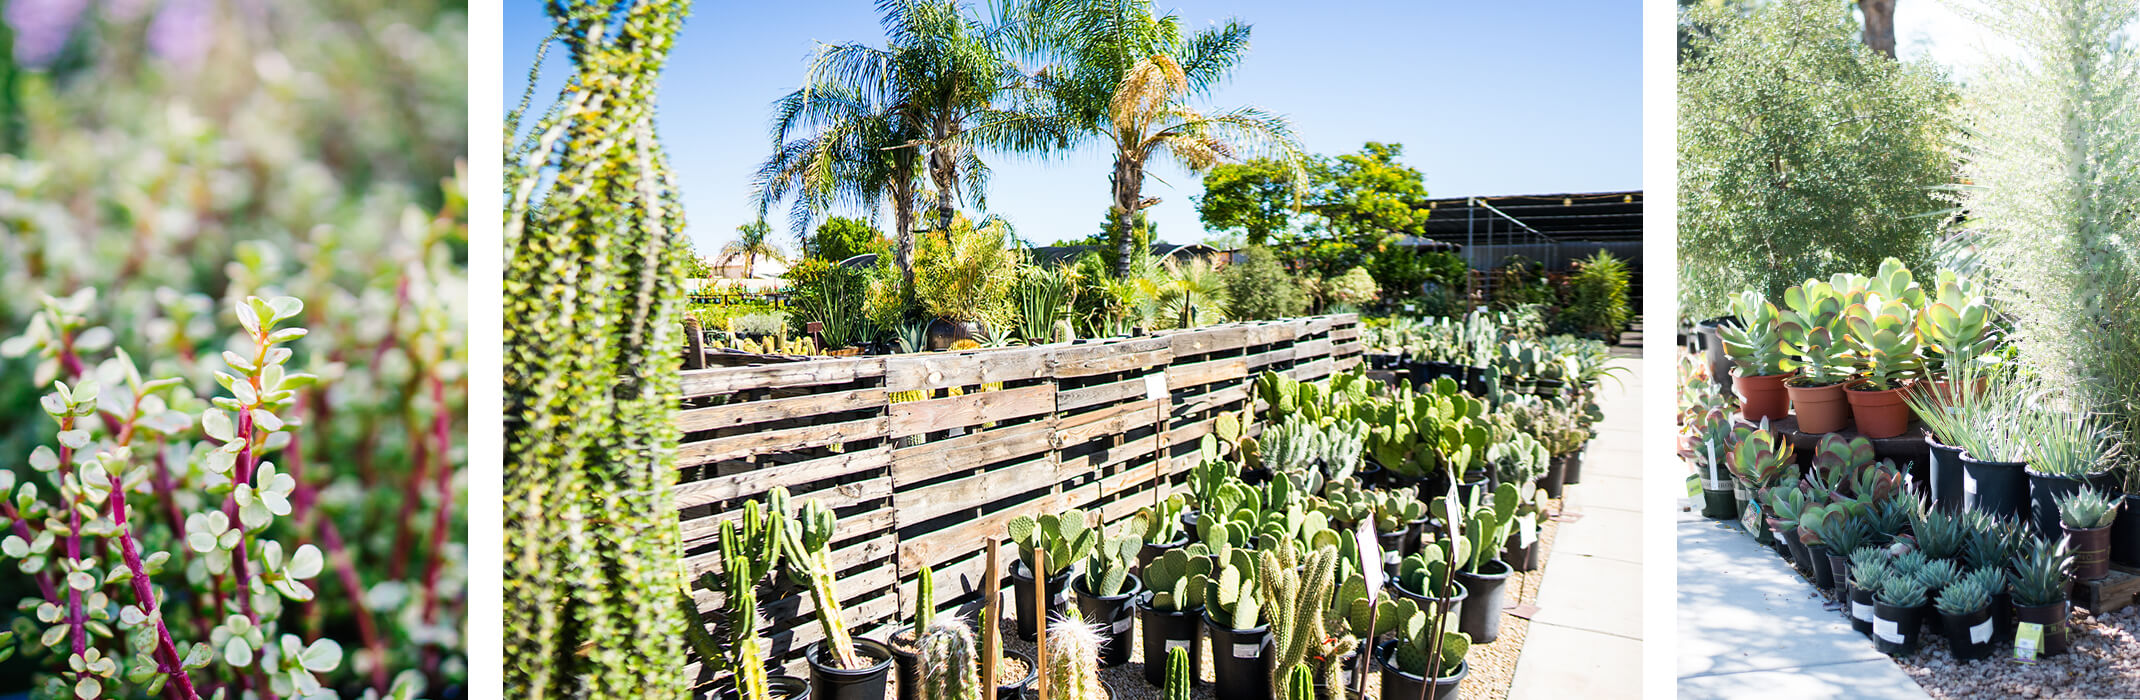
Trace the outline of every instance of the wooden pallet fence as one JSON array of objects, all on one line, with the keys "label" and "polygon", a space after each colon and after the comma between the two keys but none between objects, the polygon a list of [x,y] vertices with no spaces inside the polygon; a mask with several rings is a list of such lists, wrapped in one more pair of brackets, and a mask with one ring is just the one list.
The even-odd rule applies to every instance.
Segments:
[{"label": "wooden pallet fence", "polygon": [[[719,523],[736,517],[743,503],[784,485],[796,504],[815,497],[835,509],[840,523],[834,550],[843,609],[857,635],[884,639],[910,613],[919,568],[933,567],[940,610],[978,615],[985,543],[1004,539],[1010,518],[1072,508],[1093,508],[1112,526],[1161,496],[1182,491],[1200,439],[1220,415],[1261,410],[1253,389],[1254,377],[1267,369],[1313,380],[1359,363],[1359,319],[1350,314],[1216,326],[1137,337],[965,352],[845,358],[684,371],[676,500],[683,526],[686,568],[693,578],[719,569]],[[762,593],[768,651],[790,675],[804,676],[803,649],[822,638],[808,594],[781,581]],[[704,623],[721,636],[720,595],[695,586],[694,598]],[[696,661],[688,668],[703,694],[718,694],[726,680]]]}]

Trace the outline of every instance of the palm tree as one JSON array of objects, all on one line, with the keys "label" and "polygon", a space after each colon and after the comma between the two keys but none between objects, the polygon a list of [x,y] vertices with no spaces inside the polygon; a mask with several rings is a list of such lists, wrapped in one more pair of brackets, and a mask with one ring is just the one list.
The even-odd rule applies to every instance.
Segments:
[{"label": "palm tree", "polygon": [[1072,3],[1031,0],[1021,11],[1034,19],[1058,63],[1036,72],[1035,79],[1049,95],[1056,110],[1044,125],[1075,130],[1063,137],[1073,142],[1103,136],[1116,150],[1111,183],[1118,276],[1130,274],[1135,215],[1161,201],[1143,196],[1144,173],[1153,156],[1166,156],[1192,172],[1200,172],[1222,160],[1237,160],[1275,151],[1294,172],[1296,186],[1305,187],[1301,149],[1286,119],[1249,106],[1207,115],[1185,106],[1188,99],[1205,94],[1236,66],[1247,50],[1251,28],[1233,19],[1192,35],[1183,34],[1178,15],[1154,16],[1150,0],[1088,0]]},{"label": "palm tree", "polygon": [[[955,200],[963,183],[967,203],[984,208],[988,169],[977,152],[984,147],[1018,151],[1038,150],[1060,142],[1060,135],[1006,107],[1031,101],[1017,99],[1010,93],[1034,90],[1009,56],[1029,41],[1016,21],[984,21],[961,12],[957,0],[879,0],[880,22],[888,36],[885,48],[853,43],[823,45],[809,67],[805,87],[781,100],[773,126],[777,152],[760,170],[761,207],[789,190],[801,194],[795,203],[802,221],[837,200],[854,200],[871,210],[880,199],[889,196],[894,207],[898,265],[911,288],[913,211],[922,178],[934,188],[935,230],[948,230],[956,212]],[[814,136],[789,142],[792,131],[815,128]]]},{"label": "palm tree", "polygon": [[739,256],[743,258],[743,279],[751,278],[755,262],[760,258],[784,260],[784,253],[768,239],[772,228],[762,218],[738,227],[738,238],[724,245],[720,252],[724,262]]}]

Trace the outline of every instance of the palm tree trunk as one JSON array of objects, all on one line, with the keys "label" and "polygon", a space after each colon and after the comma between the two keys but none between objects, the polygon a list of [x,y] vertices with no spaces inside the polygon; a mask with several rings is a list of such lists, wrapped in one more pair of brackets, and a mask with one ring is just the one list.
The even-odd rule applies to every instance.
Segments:
[{"label": "palm tree trunk", "polygon": [[902,294],[911,294],[915,286],[914,271],[915,243],[913,233],[913,200],[910,185],[895,185],[892,189],[896,241],[895,262],[903,283]]},{"label": "palm tree trunk", "polygon": [[1141,192],[1141,175],[1134,160],[1118,153],[1112,178],[1114,201],[1111,211],[1115,219],[1114,232],[1117,249],[1116,273],[1118,278],[1130,275],[1130,263],[1134,250],[1135,237],[1132,227]]},{"label": "palm tree trunk", "polygon": [[1896,57],[1896,41],[1893,22],[1896,0],[1859,0],[1858,4],[1863,16],[1862,43],[1891,59]]}]

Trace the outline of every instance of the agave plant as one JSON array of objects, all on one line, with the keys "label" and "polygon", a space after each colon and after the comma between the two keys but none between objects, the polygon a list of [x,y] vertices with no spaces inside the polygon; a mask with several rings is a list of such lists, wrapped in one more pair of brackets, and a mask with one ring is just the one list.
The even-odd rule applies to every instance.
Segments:
[{"label": "agave plant", "polygon": [[2066,601],[2066,573],[2075,557],[2068,549],[2068,538],[2060,537],[2056,539],[2043,538],[2024,548],[2014,556],[2011,563],[2013,600],[2016,605],[2027,606],[2052,605]]}]

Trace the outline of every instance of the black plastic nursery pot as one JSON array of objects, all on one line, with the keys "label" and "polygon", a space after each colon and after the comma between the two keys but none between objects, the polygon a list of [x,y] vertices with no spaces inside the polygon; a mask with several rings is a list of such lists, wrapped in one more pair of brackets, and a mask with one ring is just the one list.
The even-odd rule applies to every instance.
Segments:
[{"label": "black plastic nursery pot", "polygon": [[1535,537],[1526,546],[1519,533],[1511,532],[1500,555],[1502,560],[1508,563],[1515,572],[1528,572],[1537,570],[1542,562],[1539,543]]},{"label": "black plastic nursery pot", "polygon": [[1487,494],[1485,500],[1490,502],[1492,487],[1489,476],[1482,470],[1478,473],[1467,473],[1462,476],[1463,480],[1455,486],[1457,497],[1460,503],[1472,503],[1475,494]]},{"label": "black plastic nursery pot", "polygon": [[1967,661],[1986,658],[1991,655],[1996,642],[1996,628],[1992,609],[1988,606],[1973,613],[1959,616],[1940,613],[1942,630],[1949,644],[1950,650],[1957,660]]},{"label": "black plastic nursery pot", "polygon": [[2126,566],[2140,566],[2140,495],[2128,494],[2121,499],[2120,513],[2112,523],[2111,561]]},{"label": "black plastic nursery pot", "polygon": [[920,666],[918,658],[918,633],[914,639],[907,641],[908,647],[903,648],[898,642],[899,638],[913,630],[911,625],[896,629],[887,639],[886,647],[892,654],[895,666],[895,671],[899,680],[896,696],[901,700],[915,700],[919,697],[920,675]]},{"label": "black plastic nursery pot", "polygon": [[810,684],[803,679],[790,676],[769,676],[768,681],[769,696],[778,700],[808,700],[812,697]]},{"label": "black plastic nursery pot", "polygon": [[1802,545],[1807,552],[1813,569],[1812,581],[1816,587],[1824,591],[1830,591],[1836,586],[1835,581],[1832,576],[1831,561],[1832,552],[1825,544],[1815,544],[1811,545]]},{"label": "black plastic nursery pot", "polygon": [[1128,662],[1134,643],[1135,598],[1142,592],[1141,579],[1133,575],[1126,577],[1124,592],[1111,596],[1096,596],[1087,591],[1084,577],[1078,577],[1072,584],[1081,617],[1085,622],[1102,626],[1102,646],[1099,657],[1101,667],[1114,667]]},{"label": "black plastic nursery pot", "polygon": [[1849,604],[1846,611],[1853,629],[1859,633],[1868,637],[1872,637],[1874,625],[1874,593],[1870,590],[1853,586],[1848,593]]},{"label": "black plastic nursery pot", "polygon": [[1380,668],[1380,697],[1392,700],[1405,700],[1424,697],[1434,700],[1446,699],[1455,700],[1461,697],[1461,682],[1468,674],[1468,660],[1461,662],[1453,673],[1437,679],[1432,683],[1431,692],[1425,687],[1426,681],[1422,676],[1403,672],[1395,664],[1391,656],[1398,640],[1392,639],[1383,641],[1376,646],[1375,659]]},{"label": "black plastic nursery pot", "polygon": [[1566,470],[1565,461],[1559,456],[1551,456],[1548,461],[1548,468],[1543,476],[1537,481],[1538,489],[1546,498],[1557,499],[1562,498],[1564,493]]},{"label": "black plastic nursery pot", "polygon": [[2036,532],[2047,537],[2054,537],[2062,532],[2061,523],[2056,504],[2056,499],[2075,495],[2084,484],[2092,482],[2095,475],[2077,478],[2043,473],[2030,469],[2025,471],[2027,480],[2030,515]]},{"label": "black plastic nursery pot", "polygon": [[1467,603],[1460,608],[1459,630],[1470,636],[1475,644],[1491,643],[1497,639],[1503,605],[1505,585],[1513,572],[1507,563],[1497,559],[1486,562],[1477,574],[1462,570],[1455,572],[1455,580],[1467,589],[1469,596]]},{"label": "black plastic nursery pot", "polygon": [[[1035,622],[1038,618],[1034,610],[1034,579],[1021,560],[1011,567],[1010,577],[1013,581],[1016,617],[1016,632],[1022,640],[1033,641],[1036,637],[1036,627]],[[1069,585],[1073,576],[1074,568],[1065,568],[1062,572],[1046,580],[1046,593],[1048,604],[1046,615],[1060,614],[1066,610],[1070,600]]]},{"label": "black plastic nursery pot", "polygon": [[1563,480],[1565,485],[1576,485],[1580,483],[1580,478],[1586,450],[1580,450],[1568,453]]},{"label": "black plastic nursery pot", "polygon": [[1413,601],[1420,609],[1429,611],[1434,610],[1436,605],[1440,606],[1445,620],[1461,620],[1471,591],[1460,581],[1450,581],[1450,595],[1445,598],[1435,598],[1429,593],[1410,590],[1406,585],[1392,578],[1388,589],[1399,596]]},{"label": "black plastic nursery pot", "polygon": [[1704,479],[1702,515],[1706,518],[1717,520],[1735,520],[1739,514],[1737,498],[1729,481],[1711,482]]},{"label": "black plastic nursery pot", "polygon": [[1438,522],[1431,516],[1423,516],[1422,518],[1408,522],[1402,532],[1401,546],[1403,554],[1408,555],[1418,552],[1426,539],[1424,534],[1430,529],[1434,529]]},{"label": "black plastic nursery pot", "polygon": [[1950,513],[1961,512],[1964,502],[1962,452],[1961,448],[1942,444],[1928,431],[1925,440],[1929,453],[1930,493],[1934,505],[1941,510]]},{"label": "black plastic nursery pot", "polygon": [[1198,517],[1197,511],[1192,509],[1186,509],[1176,517],[1183,528],[1185,543],[1194,543],[1200,540],[1199,531],[1197,527]]},{"label": "black plastic nursery pot", "polygon": [[1214,673],[1214,697],[1223,700],[1261,700],[1271,697],[1269,660],[1265,650],[1269,635],[1268,625],[1247,629],[1234,629],[1215,620],[1207,609],[1203,617],[1203,624],[1209,635]]},{"label": "black plastic nursery pot", "polygon": [[1411,531],[1409,527],[1393,532],[1382,532],[1378,530],[1376,535],[1377,545],[1382,553],[1385,572],[1392,577],[1396,575],[1401,561],[1406,554],[1405,547]]},{"label": "black plastic nursery pot", "polygon": [[1141,546],[1138,555],[1138,567],[1137,571],[1141,573],[1148,566],[1169,551],[1187,546],[1190,541],[1187,535],[1172,542],[1157,544],[1146,543]]},{"label": "black plastic nursery pot", "polygon": [[2071,612],[2071,601],[2062,600],[2052,604],[2035,606],[2015,604],[2013,607],[2017,624],[2034,622],[2043,626],[2043,646],[2038,655],[2042,656],[2051,656],[2065,653],[2069,645],[2069,631],[2067,625]]},{"label": "black plastic nursery pot", "polygon": [[1464,380],[1462,384],[1463,391],[1476,397],[1483,397],[1488,395],[1490,387],[1487,380],[1489,367],[1468,366],[1464,368]]},{"label": "black plastic nursery pot", "polygon": [[1990,603],[1994,624],[1995,640],[2002,642],[2012,642],[2016,629],[2016,617],[2010,592],[2002,591],[1992,595]]},{"label": "black plastic nursery pot", "polygon": [[1849,578],[1850,566],[1848,556],[1831,551],[1827,553],[1828,566],[1834,593],[1842,600],[1846,600],[1851,587]]},{"label": "black plastic nursery pot", "polygon": [[1907,656],[1915,653],[1921,641],[1922,624],[1926,612],[1931,608],[1927,605],[1908,607],[1894,606],[1879,602],[1874,603],[1873,639],[1876,650],[1892,656]]},{"label": "black plastic nursery pot", "polygon": [[1141,637],[1145,680],[1154,687],[1165,687],[1168,649],[1177,647],[1185,649],[1190,661],[1190,679],[1201,678],[1201,656],[1199,622],[1203,612],[1201,607],[1180,611],[1155,610],[1150,607],[1150,591],[1138,597],[1137,612]]},{"label": "black plastic nursery pot", "polygon": [[856,654],[872,661],[871,665],[861,669],[843,669],[830,664],[829,649],[823,640],[812,644],[804,654],[810,670],[810,694],[821,700],[883,700],[886,696],[888,682],[893,663],[891,650],[880,642],[864,639],[853,639]]},{"label": "black plastic nursery pot", "polygon": [[1000,650],[1001,658],[1016,658],[1025,666],[1026,672],[1021,679],[1011,683],[998,683],[995,696],[996,700],[1016,700],[1025,696],[1025,692],[1037,681],[1038,670],[1033,658],[1025,652],[1007,650]]},{"label": "black plastic nursery pot", "polygon": [[1789,554],[1788,559],[1801,575],[1811,580],[1813,576],[1813,570],[1810,559],[1810,553],[1799,537],[1799,529],[1795,528],[1775,531],[1780,541],[1784,544]]},{"label": "black plastic nursery pot", "polygon": [[1960,457],[1963,467],[1963,496],[1966,510],[1970,512],[1982,512],[2010,520],[2026,519],[2029,512],[2029,488],[2025,462],[1997,462],[1980,460],[1965,452]]},{"label": "black plastic nursery pot", "polygon": [[1370,461],[1363,461],[1362,465],[1355,471],[1355,478],[1363,489],[1380,489],[1386,472],[1381,466]]}]

